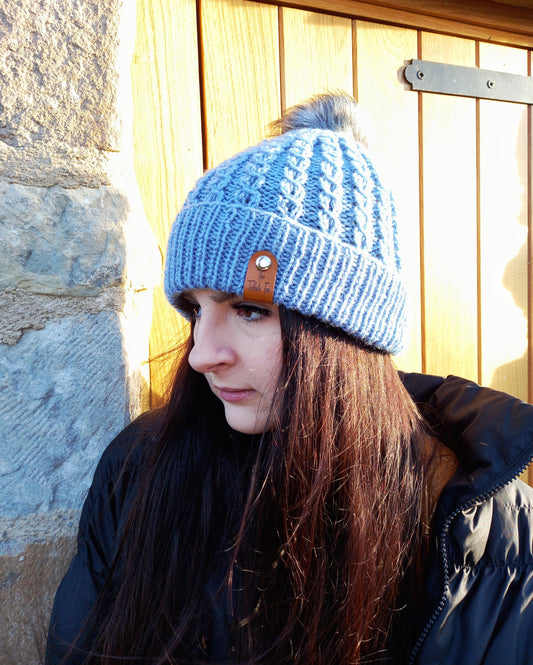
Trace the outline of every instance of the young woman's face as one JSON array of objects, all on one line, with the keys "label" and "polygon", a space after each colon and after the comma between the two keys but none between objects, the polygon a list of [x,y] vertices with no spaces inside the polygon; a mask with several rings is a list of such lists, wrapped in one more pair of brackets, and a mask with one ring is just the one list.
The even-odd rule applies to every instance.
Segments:
[{"label": "young woman's face", "polygon": [[253,303],[237,296],[209,289],[194,289],[183,294],[194,320],[193,347],[189,357],[191,367],[204,375],[212,391],[223,403],[228,424],[237,431],[250,434],[263,432],[267,429],[270,410],[281,369],[282,355],[282,343],[278,306]]}]

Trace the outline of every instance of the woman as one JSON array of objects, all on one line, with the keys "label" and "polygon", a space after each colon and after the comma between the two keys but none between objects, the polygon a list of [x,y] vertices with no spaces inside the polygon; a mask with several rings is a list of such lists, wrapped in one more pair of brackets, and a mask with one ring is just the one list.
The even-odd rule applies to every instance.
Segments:
[{"label": "woman", "polygon": [[77,554],[57,594],[50,625],[46,663],[299,663],[312,664],[398,663],[525,664],[533,651],[529,622],[533,617],[532,495],[530,489],[514,479],[533,456],[533,407],[459,379],[397,375],[389,355],[402,348],[406,298],[401,279],[393,202],[361,140],[355,103],[346,96],[326,95],[290,110],[281,122],[282,134],[240,153],[202,176],[178,216],[169,239],[164,285],[170,302],[191,321],[192,335],[179,365],[167,407],[139,418],[110,445],[100,463],[82,513]]}]

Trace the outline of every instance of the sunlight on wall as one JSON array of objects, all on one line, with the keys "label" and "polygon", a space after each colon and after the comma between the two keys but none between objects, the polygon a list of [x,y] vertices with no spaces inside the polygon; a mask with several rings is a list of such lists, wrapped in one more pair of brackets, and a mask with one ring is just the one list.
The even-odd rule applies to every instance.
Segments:
[{"label": "sunlight on wall", "polygon": [[120,74],[117,94],[121,111],[123,143],[120,162],[115,173],[115,181],[127,192],[130,208],[125,227],[127,268],[124,310],[121,316],[121,324],[123,339],[123,351],[127,359],[129,391],[131,400],[130,413],[132,417],[149,408],[150,377],[149,372],[149,342],[153,311],[153,289],[159,284],[162,266],[162,259],[155,235],[147,219],[134,170],[133,145],[133,104],[130,68],[133,56],[136,26],[136,14],[127,3],[122,7],[121,23],[121,45],[117,61],[117,70]]},{"label": "sunlight on wall", "polygon": [[496,388],[508,389],[508,383],[512,380],[515,395],[527,400],[527,347],[528,343],[527,310],[527,156],[525,151],[526,109],[520,105],[483,101],[480,105],[480,128],[481,138],[480,171],[481,202],[480,206],[480,238],[482,367],[481,378],[483,382]]}]

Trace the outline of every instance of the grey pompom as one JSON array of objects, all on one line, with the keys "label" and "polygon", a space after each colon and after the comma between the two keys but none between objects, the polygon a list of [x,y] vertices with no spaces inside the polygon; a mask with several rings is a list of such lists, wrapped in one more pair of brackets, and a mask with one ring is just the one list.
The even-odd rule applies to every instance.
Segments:
[{"label": "grey pompom", "polygon": [[284,112],[281,118],[272,124],[272,128],[275,133],[284,133],[295,130],[307,128],[316,129],[325,129],[351,134],[356,141],[368,148],[368,134],[364,127],[363,115],[360,107],[351,96],[343,92],[333,92],[314,96],[306,101],[291,107]]}]

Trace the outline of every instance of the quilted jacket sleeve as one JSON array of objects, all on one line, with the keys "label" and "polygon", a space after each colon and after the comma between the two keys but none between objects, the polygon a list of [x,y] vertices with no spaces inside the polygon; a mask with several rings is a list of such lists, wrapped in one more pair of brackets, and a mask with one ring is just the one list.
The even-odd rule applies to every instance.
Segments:
[{"label": "quilted jacket sleeve", "polygon": [[45,665],[79,665],[84,659],[83,645],[91,642],[87,621],[105,581],[116,551],[120,526],[127,514],[127,509],[133,497],[140,455],[137,449],[130,455],[135,442],[139,440],[139,428],[137,423],[132,423],[106,449],[97,467],[92,484],[82,510],[79,527],[76,553],[65,576],[56,593],[49,628],[46,650]]},{"label": "quilted jacket sleeve", "polygon": [[462,511],[451,523],[445,539],[446,553],[446,584],[440,603],[424,633],[417,658],[408,661],[421,665],[531,665],[533,649],[533,490],[517,480],[506,486],[489,498]]}]

